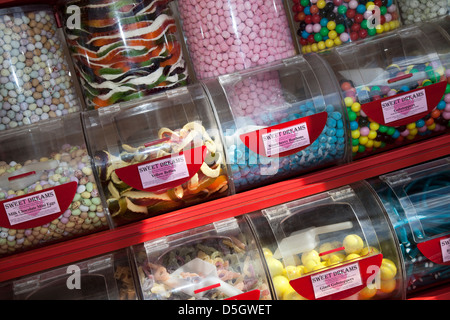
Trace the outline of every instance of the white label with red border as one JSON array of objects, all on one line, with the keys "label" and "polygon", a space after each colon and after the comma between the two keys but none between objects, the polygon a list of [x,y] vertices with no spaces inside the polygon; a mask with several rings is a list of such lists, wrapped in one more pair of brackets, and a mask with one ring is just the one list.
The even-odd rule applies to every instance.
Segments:
[{"label": "white label with red border", "polygon": [[184,154],[172,157],[138,166],[138,169],[142,184],[143,188],[149,188],[163,184],[169,182],[189,177],[189,172]]},{"label": "white label with red border", "polygon": [[427,98],[426,94],[425,89],[417,91],[390,99],[382,102],[381,103],[384,119],[386,124],[394,122],[418,114],[429,111],[428,110]]},{"label": "white label with red border", "polygon": [[46,216],[60,212],[60,207],[56,196],[54,190],[49,190],[44,192],[38,193],[31,196],[22,198],[18,200],[13,200],[2,203],[7,214],[10,224],[14,225]]},{"label": "white label with red border", "polygon": [[271,156],[275,155],[305,146],[310,144],[310,139],[307,124],[305,123],[301,123],[294,126],[289,127],[262,135],[262,138],[267,156]]},{"label": "white label with red border", "polygon": [[315,297],[317,299],[334,294],[362,285],[362,281],[360,272],[360,268],[358,262],[353,264],[343,266],[345,267],[335,269],[325,272],[316,274],[311,276],[311,280],[314,292]]},{"label": "white label with red border", "polygon": [[442,254],[443,260],[443,262],[450,262],[450,238],[446,238],[448,239],[441,239],[440,242]]}]

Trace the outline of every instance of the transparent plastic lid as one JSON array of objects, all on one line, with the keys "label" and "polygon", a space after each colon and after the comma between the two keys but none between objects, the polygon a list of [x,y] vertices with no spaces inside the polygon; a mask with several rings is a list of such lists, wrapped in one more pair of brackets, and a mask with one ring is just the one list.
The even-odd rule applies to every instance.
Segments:
[{"label": "transparent plastic lid", "polygon": [[12,281],[12,287],[14,296],[13,300],[115,300],[119,299],[118,290],[114,275],[114,259],[113,255],[107,255],[85,261],[81,261],[70,265],[39,273]]},{"label": "transparent plastic lid", "polygon": [[153,300],[186,300],[190,299],[199,300],[221,300],[225,299],[266,300],[271,298],[261,259],[255,241],[245,220],[241,219],[230,218],[212,224],[156,239],[133,247],[138,270],[138,274],[143,298]]},{"label": "transparent plastic lid", "polygon": [[[394,299],[402,296],[401,271],[396,244],[393,240],[382,209],[362,182],[352,187],[348,186],[288,203],[275,207],[263,210],[261,217],[248,215],[260,240],[272,280],[272,284],[279,300],[362,299]],[[273,237],[263,230],[268,228],[272,231]],[[262,216],[267,221],[261,220]]]},{"label": "transparent plastic lid", "polygon": [[406,272],[405,279],[408,295],[445,283],[450,279],[449,269],[450,263],[448,253],[450,241],[450,224],[447,215],[449,203],[448,194],[450,167],[450,162],[448,158],[445,158],[405,169],[369,180],[371,185],[383,203],[395,232],[400,249],[402,254]]},{"label": "transparent plastic lid", "polygon": [[394,33],[332,50],[323,55],[330,64],[340,82],[350,122],[354,158],[368,155],[378,151],[388,150],[421,139],[443,133],[448,127],[450,115],[446,110],[447,81],[446,70],[436,49],[445,45],[436,41],[436,37],[430,39],[424,31],[417,27],[410,27]]},{"label": "transparent plastic lid", "polygon": [[213,80],[203,81],[213,103],[223,137],[235,187],[237,192],[260,186],[306,172],[346,161],[348,144],[347,129],[342,100],[332,72],[318,55],[312,55],[304,58],[299,56],[250,70],[223,76]]},{"label": "transparent plastic lid", "polygon": [[398,199],[402,207],[412,231],[416,243],[427,241],[434,238],[438,238],[447,235],[450,239],[450,221],[446,213],[450,203],[450,198],[449,194],[450,188],[449,180],[450,174],[450,158],[446,158],[410,168],[409,168],[390,174],[381,176],[380,179],[389,185]]},{"label": "transparent plastic lid", "polygon": [[86,147],[79,115],[69,115],[63,118],[50,120],[44,124],[36,124],[24,129],[19,129],[2,134],[0,141],[1,146],[0,153],[0,251],[1,255],[41,246],[50,242],[107,228],[108,222],[105,215],[91,164],[91,160]]},{"label": "transparent plastic lid", "polygon": [[111,215],[116,225],[147,218],[155,215],[228,195],[229,191],[227,172],[222,144],[210,104],[200,86],[196,85],[172,90],[136,103],[121,104],[89,112],[84,115],[87,136],[94,159],[97,173]]}]

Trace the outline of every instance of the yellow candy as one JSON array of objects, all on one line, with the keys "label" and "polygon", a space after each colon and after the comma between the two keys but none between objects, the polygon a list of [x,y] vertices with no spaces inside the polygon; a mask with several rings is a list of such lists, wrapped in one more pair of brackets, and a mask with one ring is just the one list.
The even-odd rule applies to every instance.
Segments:
[{"label": "yellow candy", "polygon": [[270,257],[274,256],[273,255],[272,251],[268,248],[263,248],[262,250],[264,255],[266,258]]},{"label": "yellow candy", "polygon": [[374,146],[375,148],[379,148],[381,146],[382,142],[380,141],[374,141]]},{"label": "yellow candy", "polygon": [[411,123],[406,126],[408,130],[411,130],[416,128],[416,123]]},{"label": "yellow candy", "polygon": [[360,258],[360,255],[356,254],[357,253],[354,253],[347,255],[345,259],[344,260],[344,261],[348,261]]},{"label": "yellow candy", "polygon": [[367,146],[365,147],[369,149],[372,148],[374,145],[374,140],[368,140],[368,141],[365,146]]},{"label": "yellow candy", "polygon": [[370,130],[375,131],[377,131],[380,127],[381,126],[377,123],[374,122],[370,124]]},{"label": "yellow candy", "polygon": [[389,280],[382,280],[380,286],[380,291],[384,293],[389,293],[393,292],[396,288],[396,279],[391,279]]},{"label": "yellow candy", "polygon": [[346,107],[351,107],[354,102],[353,98],[349,97],[346,97],[344,100]]},{"label": "yellow candy", "polygon": [[362,145],[366,145],[368,143],[369,139],[367,136],[361,136],[359,139],[359,143]]},{"label": "yellow candy", "polygon": [[361,105],[357,102],[356,102],[352,104],[351,109],[352,111],[356,113],[361,111]]},{"label": "yellow candy", "polygon": [[[371,2],[367,2],[366,7],[366,9],[368,9],[372,6],[375,6],[374,2],[370,1]],[[372,8],[373,10],[373,7]]]},{"label": "yellow candy", "polygon": [[332,48],[334,45],[334,41],[331,39],[327,39],[325,42],[325,44],[327,48]]},{"label": "yellow candy", "polygon": [[302,276],[302,271],[303,269],[296,266],[288,266],[285,268],[285,272],[283,272],[283,276],[284,274],[287,278],[291,280],[299,278]]},{"label": "yellow candy", "polygon": [[340,38],[338,37],[334,39],[335,46],[339,46],[342,45],[342,42]]},{"label": "yellow candy", "polygon": [[[319,248],[319,253],[327,252],[332,250],[336,248],[331,242],[326,242],[322,244],[321,244]],[[323,255],[322,254],[321,259],[326,261],[327,260],[330,258],[330,254],[326,254],[328,255]]]},{"label": "yellow candy", "polygon": [[285,300],[307,300],[307,299],[303,297],[299,294],[291,287],[289,287],[291,288],[284,292],[283,297],[282,299]]},{"label": "yellow candy", "polygon": [[379,250],[377,248],[371,247],[367,247],[363,248],[363,249],[360,254],[362,256],[366,256],[370,254],[370,255],[374,255],[379,253]]},{"label": "yellow candy", "polygon": [[329,21],[327,24],[327,29],[330,30],[334,30],[336,27],[336,23],[333,21]]},{"label": "yellow candy", "polygon": [[359,298],[363,300],[367,300],[370,299],[376,295],[377,291],[377,289],[375,288],[370,289],[369,287],[366,287],[360,291],[359,294]]},{"label": "yellow candy", "polygon": [[372,131],[369,132],[368,138],[372,140],[374,140],[377,136],[377,131],[370,130]]},{"label": "yellow candy", "polygon": [[266,257],[267,264],[272,277],[283,274],[282,273],[284,268],[283,269],[283,264],[278,260],[272,257],[268,257],[267,259]]},{"label": "yellow candy", "polygon": [[397,272],[397,268],[394,263],[391,260],[387,259],[383,259],[382,262],[380,269],[380,276],[381,280],[390,280],[394,278],[396,276]]},{"label": "yellow candy", "polygon": [[345,255],[342,253],[332,253],[334,254],[330,254],[330,257],[328,261],[328,265],[330,266],[341,262],[345,259]]},{"label": "yellow candy", "polygon": [[310,272],[315,271],[324,267],[321,263],[311,259],[312,260],[309,260],[305,263],[304,264],[305,273],[309,273]]},{"label": "yellow candy", "polygon": [[302,264],[306,266],[306,263],[311,260],[315,262],[320,263],[321,259],[318,252],[315,250],[310,250],[312,251],[305,252],[302,254],[301,259]]},{"label": "yellow candy", "polygon": [[377,27],[376,25],[376,30],[377,34],[380,34],[384,32],[385,30],[384,31],[384,26],[382,25],[378,25]]},{"label": "yellow candy", "polygon": [[337,32],[334,30],[333,30],[328,33],[328,37],[333,40],[337,38],[338,36]]},{"label": "yellow candy", "polygon": [[362,238],[355,234],[351,234],[351,235],[346,236],[343,241],[343,245],[345,248],[345,252],[348,254],[357,253],[355,254],[360,254],[361,250],[364,248],[364,244]]},{"label": "yellow candy", "polygon": [[273,277],[272,281],[273,281],[274,288],[277,296],[279,299],[282,299],[284,293],[289,291],[291,287],[287,278],[281,275],[279,275],[274,277]]},{"label": "yellow candy", "polygon": [[320,41],[318,44],[318,45],[319,50],[323,50],[327,47],[326,46],[324,41]]},{"label": "yellow candy", "polygon": [[319,51],[319,48],[317,44],[315,43],[311,45],[311,49],[314,53],[315,52]]},{"label": "yellow candy", "polygon": [[361,135],[360,131],[358,130],[353,130],[351,133],[353,139],[359,139]]}]

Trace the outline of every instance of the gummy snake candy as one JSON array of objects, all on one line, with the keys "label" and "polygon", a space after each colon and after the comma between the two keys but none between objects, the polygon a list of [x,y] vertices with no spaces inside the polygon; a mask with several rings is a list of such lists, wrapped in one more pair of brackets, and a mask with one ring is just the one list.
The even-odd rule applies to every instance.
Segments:
[{"label": "gummy snake candy", "polygon": [[[122,147],[123,151],[118,158],[106,151],[97,152],[95,157],[101,181],[106,190],[108,207],[113,218],[129,220],[161,213],[204,200],[211,199],[214,195],[225,192],[228,188],[228,180],[225,170],[225,163],[223,155],[219,152],[216,142],[209,136],[204,127],[195,122],[187,123],[182,129],[173,131],[167,128],[160,128],[158,135],[162,142],[154,149],[150,149],[144,146],[133,147],[123,143]],[[150,192],[137,190],[129,186],[117,176],[115,170],[127,166],[163,157],[172,154],[176,154],[193,145],[194,143],[206,146],[207,154],[199,170],[188,182],[164,192]]]},{"label": "gummy snake candy", "polygon": [[81,18],[81,28],[66,29],[67,39],[75,64],[76,69],[85,92],[87,103],[89,109],[105,107],[115,103],[131,100],[145,96],[167,89],[173,88],[187,84],[187,74],[180,44],[176,37],[176,24],[168,6],[169,0],[123,0],[119,1],[105,0],[76,0],[67,5],[76,5],[80,8]]}]

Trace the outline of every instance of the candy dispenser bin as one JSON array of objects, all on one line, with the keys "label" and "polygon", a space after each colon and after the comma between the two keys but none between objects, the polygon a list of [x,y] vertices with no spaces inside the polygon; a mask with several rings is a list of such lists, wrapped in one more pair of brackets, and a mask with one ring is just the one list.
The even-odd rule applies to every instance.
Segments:
[{"label": "candy dispenser bin", "polygon": [[247,223],[243,217],[238,217],[215,222],[211,224],[146,242],[133,247],[140,286],[143,299],[150,300],[185,300],[189,299],[202,300],[266,300],[272,298],[267,284],[267,280],[262,261],[254,239]]},{"label": "candy dispenser bin", "polygon": [[196,76],[200,80],[208,79],[272,62],[294,56],[296,52],[282,0],[231,0],[225,1],[179,0],[174,3],[174,9],[178,12],[187,46]]},{"label": "candy dispenser bin", "polygon": [[140,101],[120,104],[84,113],[84,120],[88,142],[95,161],[96,171],[109,212],[116,226],[143,219],[228,195],[230,191],[222,144],[210,103],[200,85],[193,85],[172,90]]},{"label": "candy dispenser bin", "polygon": [[96,1],[84,0],[72,0],[66,2],[62,9],[66,38],[72,54],[72,58],[85,96],[86,104],[88,109],[95,109],[109,106],[113,104],[132,100],[151,95],[166,90],[186,85],[188,81],[188,71],[183,55],[182,45],[180,41],[176,22],[168,5],[169,0],[155,1],[139,0],[123,2],[104,2],[100,4]]},{"label": "candy dispenser bin", "polygon": [[91,165],[91,159],[86,148],[79,113],[48,121],[44,124],[36,124],[9,132],[5,132],[0,138],[0,211],[0,252],[1,256],[43,246],[55,242],[101,230],[108,229],[108,222],[104,212]]},{"label": "candy dispenser bin", "polygon": [[384,210],[365,182],[361,182],[320,194],[315,195],[247,215],[249,221],[262,248],[272,281],[271,284],[279,300],[382,300],[402,299],[404,295],[402,267],[400,255]]},{"label": "candy dispenser bin", "polygon": [[450,231],[450,220],[448,216],[449,196],[450,158],[444,158],[381,176],[379,178],[368,180],[380,198],[394,227],[403,256],[405,266],[407,294],[409,296],[434,286],[447,283],[450,279],[450,259],[449,255]]},{"label": "candy dispenser bin", "polygon": [[275,182],[318,169],[347,162],[348,150],[347,122],[344,116],[343,104],[337,83],[331,71],[318,55],[312,55],[305,57],[299,56],[257,68],[209,80],[202,81],[213,103],[225,146],[230,175],[236,192],[244,191]]},{"label": "candy dispenser bin", "polygon": [[112,253],[81,261],[77,261],[71,264],[12,280],[2,284],[0,287],[0,295],[3,300],[136,300],[136,295],[130,262],[127,249],[123,249]]},{"label": "candy dispenser bin", "polygon": [[297,40],[300,44],[302,53],[316,52],[339,46],[362,39],[389,32],[396,29],[401,25],[399,13],[396,0],[371,1],[343,0],[326,1],[324,0],[289,0],[287,3],[289,7],[287,10],[297,33]]},{"label": "candy dispenser bin", "polygon": [[449,12],[450,4],[445,0],[418,1],[397,0],[403,24],[407,25],[429,21],[439,17],[446,16]]},{"label": "candy dispenser bin", "polygon": [[33,5],[21,7],[5,8],[0,10],[0,92],[2,100],[0,104],[0,132],[77,112],[81,111],[81,105],[72,79],[69,65],[67,60],[64,40],[56,26],[53,10],[50,6]]},{"label": "candy dispenser bin", "polygon": [[324,52],[322,56],[329,62],[340,82],[350,122],[354,159],[356,159],[382,151],[391,149],[441,134],[448,131],[450,118],[446,108],[449,90],[445,67],[437,50],[448,50],[450,43],[447,38],[438,36],[443,42],[435,43],[437,37],[429,36],[421,29],[416,27],[406,27],[397,32],[373,39]]}]

